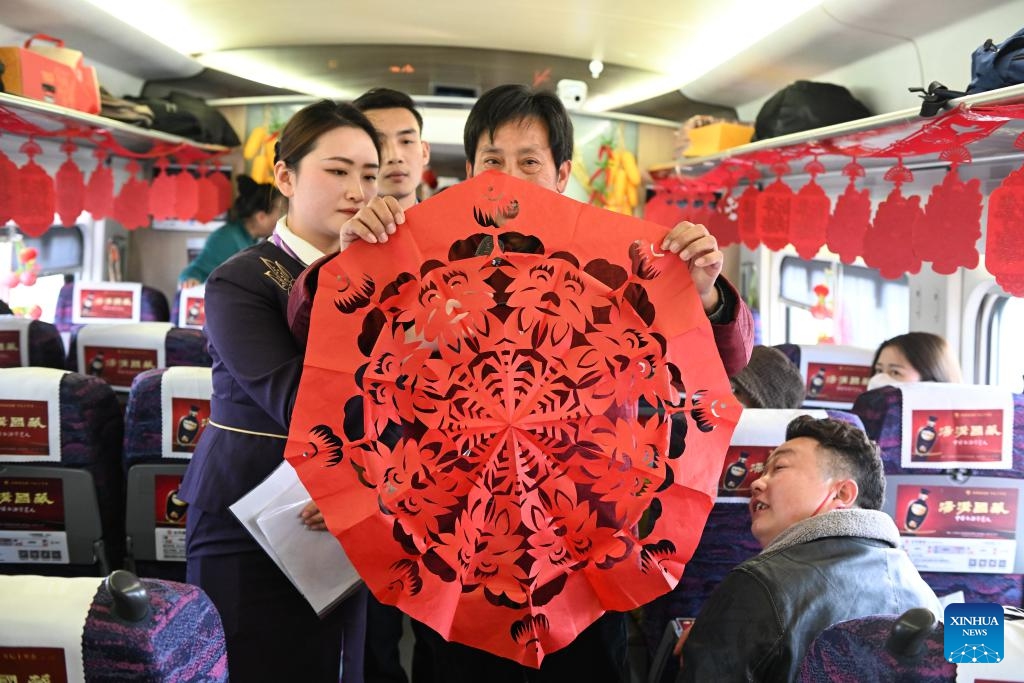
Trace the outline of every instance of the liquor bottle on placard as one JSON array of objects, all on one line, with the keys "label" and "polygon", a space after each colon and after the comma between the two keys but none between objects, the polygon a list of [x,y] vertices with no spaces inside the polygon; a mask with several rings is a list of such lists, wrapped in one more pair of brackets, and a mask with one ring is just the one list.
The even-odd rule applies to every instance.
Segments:
[{"label": "liquor bottle on placard", "polygon": [[198,416],[199,406],[191,405],[189,413],[185,415],[179,420],[176,437],[179,444],[184,445],[188,445],[193,444],[198,433],[199,429],[199,420]]},{"label": "liquor bottle on placard", "polygon": [[88,374],[98,377],[102,376],[104,368],[104,356],[103,352],[97,352],[92,358],[89,363],[88,370]]},{"label": "liquor bottle on placard", "polygon": [[811,378],[808,393],[808,397],[813,398],[819,395],[825,384],[825,376],[826,372],[825,368],[819,368],[815,375]]},{"label": "liquor bottle on placard", "polygon": [[200,307],[199,302],[193,301],[189,306],[187,310],[187,319],[190,324],[195,324],[199,319],[200,311]]},{"label": "liquor bottle on placard", "polygon": [[928,417],[926,425],[921,428],[918,433],[916,439],[915,449],[918,454],[927,454],[934,446],[937,434],[936,429],[937,416],[932,415]]},{"label": "liquor bottle on placard", "polygon": [[904,527],[906,531],[915,531],[919,529],[925,518],[929,509],[927,501],[930,492],[928,489],[922,488],[917,499],[910,504],[907,509]]},{"label": "liquor bottle on placard", "polygon": [[95,294],[89,292],[84,295],[82,302],[82,314],[87,315],[91,313],[92,308],[94,304]]},{"label": "liquor bottle on placard", "polygon": [[178,488],[167,493],[165,509],[165,517],[167,521],[175,523],[182,523],[186,514],[188,504],[178,497]]},{"label": "liquor bottle on placard", "polygon": [[747,475],[748,471],[747,460],[749,457],[749,452],[741,451],[737,460],[727,467],[723,483],[723,488],[730,491],[735,490],[740,487]]}]

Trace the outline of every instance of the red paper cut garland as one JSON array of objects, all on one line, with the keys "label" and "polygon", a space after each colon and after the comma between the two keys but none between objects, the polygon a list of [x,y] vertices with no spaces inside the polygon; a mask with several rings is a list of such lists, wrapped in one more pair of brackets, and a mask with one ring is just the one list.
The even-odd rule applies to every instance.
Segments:
[{"label": "red paper cut garland", "polygon": [[825,171],[824,167],[816,158],[805,166],[805,170],[810,174],[811,178],[796,194],[792,201],[789,225],[789,243],[793,245],[803,259],[812,259],[824,244],[829,221],[831,204],[823,189],[816,182],[816,175]]},{"label": "red paper cut garland", "polygon": [[13,220],[26,235],[39,236],[45,233],[53,223],[55,211],[55,196],[53,180],[33,158],[41,152],[41,147],[31,138],[21,146],[20,151],[28,156],[28,162],[17,171],[18,196],[13,205]]},{"label": "red paper cut garland", "polygon": [[901,189],[902,184],[914,180],[911,171],[904,166],[901,160],[885,174],[885,179],[896,185],[889,195],[878,207],[872,228],[868,230],[864,240],[863,259],[868,266],[878,269],[881,275],[888,279],[896,279],[906,273],[917,273],[921,266],[921,259],[915,256],[913,248],[913,234],[917,223],[923,219],[923,212],[920,207],[920,196],[903,197]]},{"label": "red paper cut garland", "polygon": [[[1007,292],[1014,296],[1024,296],[1024,211],[1024,165],[1008,175],[989,197],[988,207],[985,261],[987,269]],[[1015,142],[1016,147],[1024,150],[1024,134],[1020,134]]]},{"label": "red paper cut garland", "polygon": [[793,191],[782,179],[783,175],[789,172],[789,166],[784,161],[772,165],[772,169],[776,176],[776,180],[763,190],[757,200],[756,229],[760,240],[768,249],[776,251],[785,247],[789,242],[789,229],[791,208],[794,197]]},{"label": "red paper cut garland", "polygon": [[84,209],[85,199],[85,186],[84,177],[80,169],[73,160],[73,153],[78,149],[70,139],[62,145],[61,149],[67,154],[67,158],[58,170],[55,180],[56,210],[62,225],[68,227],[73,226]]}]

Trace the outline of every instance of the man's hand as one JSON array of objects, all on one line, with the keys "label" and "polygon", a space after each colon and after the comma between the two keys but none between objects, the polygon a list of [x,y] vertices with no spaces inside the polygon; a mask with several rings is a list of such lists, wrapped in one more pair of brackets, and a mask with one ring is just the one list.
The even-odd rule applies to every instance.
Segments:
[{"label": "man's hand", "polygon": [[323,516],[315,502],[311,500],[303,509],[300,514],[302,521],[309,530],[326,531],[327,529]]},{"label": "man's hand", "polygon": [[340,237],[340,251],[344,251],[349,245],[360,239],[370,243],[383,243],[387,241],[389,235],[394,234],[398,226],[405,222],[404,212],[396,198],[391,196],[373,198],[369,203],[342,226]]},{"label": "man's hand", "polygon": [[714,285],[722,269],[724,262],[724,255],[718,248],[716,238],[710,234],[705,226],[684,221],[680,223],[668,233],[661,246],[662,250],[678,254],[688,265],[691,276],[701,300],[705,313],[712,314],[719,304],[719,295]]}]

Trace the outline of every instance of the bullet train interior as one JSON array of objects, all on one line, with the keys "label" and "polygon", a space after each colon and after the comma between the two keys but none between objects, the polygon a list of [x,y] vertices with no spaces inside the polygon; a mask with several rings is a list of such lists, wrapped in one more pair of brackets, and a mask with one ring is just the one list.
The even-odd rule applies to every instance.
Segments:
[{"label": "bullet train interior", "polygon": [[[373,86],[387,86],[411,93],[424,113],[424,139],[431,143],[430,170],[441,188],[465,178],[462,126],[476,95],[509,81],[552,88],[568,103],[576,129],[576,171],[567,193],[584,202],[592,197],[586,180],[596,169],[600,144],[630,148],[643,172],[636,215],[674,179],[693,181],[740,154],[760,173],[762,187],[776,179],[771,164],[753,153],[794,149],[808,141],[900,139],[921,128],[920,97],[907,89],[937,81],[963,91],[970,79],[971,52],[989,38],[1002,41],[1022,26],[1024,0],[807,0],[692,2],[653,0],[632,4],[595,1],[481,3],[461,1],[358,4],[311,0],[284,3],[265,0],[6,0],[0,12],[0,45],[20,45],[35,33],[53,36],[83,53],[104,89],[116,96],[164,97],[175,91],[201,98],[221,112],[244,144],[255,126],[280,122],[314,96],[351,99]],[[935,332],[948,339],[968,383],[1024,391],[1024,300],[997,282],[985,263],[986,213],[982,210],[979,265],[939,274],[927,261],[916,271],[882,275],[859,258],[846,264],[824,247],[809,259],[791,246],[728,246],[725,272],[757,314],[759,343],[809,345],[827,343],[873,350],[885,339],[909,331]],[[162,217],[136,229],[83,212],[72,220],[60,215],[42,236],[25,235],[12,220],[0,235],[0,296],[19,313],[53,323],[59,317],[58,292],[71,280],[140,282],[177,308],[178,274],[224,217],[207,222]],[[117,143],[109,164],[117,187],[133,175],[150,180],[165,161],[149,152],[181,143],[228,175],[252,171],[240,147],[222,149],[0,93],[0,150],[20,169],[34,160],[52,178],[70,157],[88,180],[102,134],[88,133],[67,150],[49,133],[66,128],[106,132]],[[698,114],[751,123],[771,94],[798,79],[843,84],[876,116],[816,132],[806,132],[698,157],[685,157],[680,123]],[[997,132],[965,145],[971,158],[957,167],[962,180],[977,179],[985,201],[1024,161],[1023,84],[975,96],[978,106],[999,105],[1010,118]],[[850,180],[842,171],[849,157],[827,151],[792,157],[781,178],[795,191],[810,180],[805,165],[818,155],[825,168],[816,178],[833,205]],[[902,194],[927,196],[949,171],[950,160],[931,149],[902,159],[913,175],[902,186]],[[859,159],[866,172],[859,182],[876,207],[894,190],[889,172],[900,159],[878,155]],[[970,136],[970,123],[951,127],[955,136]],[[20,259],[29,246],[37,251],[30,268]],[[26,153],[29,140],[39,142],[39,153]],[[170,157],[172,170],[190,164]]]}]

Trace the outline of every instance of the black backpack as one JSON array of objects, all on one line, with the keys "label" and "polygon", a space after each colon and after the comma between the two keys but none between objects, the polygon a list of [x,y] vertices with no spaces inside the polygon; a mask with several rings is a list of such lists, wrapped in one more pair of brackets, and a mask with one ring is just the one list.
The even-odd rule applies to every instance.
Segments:
[{"label": "black backpack", "polygon": [[995,44],[993,40],[989,39],[972,53],[972,79],[967,88],[967,93],[972,94],[1000,88],[1024,82],[1024,29],[1022,29],[1000,44]]},{"label": "black backpack", "polygon": [[844,87],[839,85],[799,80],[775,93],[764,104],[756,116],[754,140],[760,140],[845,122],[870,116],[871,112]]}]

